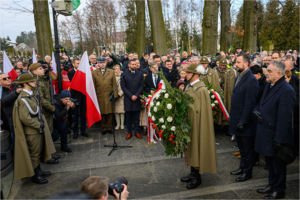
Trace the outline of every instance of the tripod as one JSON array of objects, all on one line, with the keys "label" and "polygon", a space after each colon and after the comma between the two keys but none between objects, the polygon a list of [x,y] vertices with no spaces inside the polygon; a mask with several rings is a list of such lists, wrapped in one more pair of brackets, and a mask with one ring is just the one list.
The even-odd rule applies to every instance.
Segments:
[{"label": "tripod", "polygon": [[[108,155],[109,157],[113,151],[116,150],[117,150],[118,147],[121,148],[130,148],[133,146],[118,146],[116,142],[115,139],[115,128],[114,123],[113,121],[112,132],[114,140],[114,141],[113,145],[104,145],[104,147],[112,147],[112,149]],[[111,100],[112,117],[113,120],[114,113],[114,109],[113,111],[114,105],[114,94],[118,87],[122,78],[122,75],[120,79],[120,80],[116,87],[112,93],[107,103],[106,102],[106,106]]]}]

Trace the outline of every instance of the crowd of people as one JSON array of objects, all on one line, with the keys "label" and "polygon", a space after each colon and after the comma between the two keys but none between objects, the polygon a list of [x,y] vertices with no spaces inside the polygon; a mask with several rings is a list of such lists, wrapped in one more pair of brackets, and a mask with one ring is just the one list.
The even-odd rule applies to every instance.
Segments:
[{"label": "crowd of people", "polygon": [[[146,130],[145,113],[140,99],[143,91],[153,94],[162,78],[156,72],[161,71],[166,80],[174,87],[193,95],[191,88],[204,88],[209,85],[217,92],[223,96],[224,105],[230,114],[229,121],[222,112],[217,121],[214,121],[215,126],[220,126],[228,136],[234,135],[240,152],[234,153],[241,158],[239,169],[231,172],[232,175],[241,175],[235,181],[245,181],[252,178],[252,169],[260,154],[266,157],[266,162],[269,173],[269,187],[257,191],[261,193],[271,193],[269,197],[276,197],[281,198],[285,190],[286,167],[278,164],[274,159],[273,147],[279,149],[286,143],[292,144],[298,152],[299,146],[299,78],[299,52],[290,50],[270,53],[264,51],[250,55],[238,47],[235,53],[219,52],[215,56],[207,55],[201,55],[171,52],[166,55],[157,55],[153,52],[142,54],[140,60],[137,52],[118,56],[104,50],[100,58],[93,54],[89,56],[90,68],[102,119],[100,123],[103,135],[112,133],[112,129],[115,121],[117,125],[113,128],[124,130],[126,125],[127,134],[124,139],[129,140],[133,135],[140,139],[147,134]],[[55,153],[54,142],[60,139],[61,151],[72,152],[67,143],[68,137],[73,131],[73,139],[77,139],[79,135],[79,118],[80,120],[80,132],[83,137],[90,137],[86,132],[86,98],[84,94],[69,88],[80,63],[80,58],[70,58],[62,53],[60,61],[72,61],[72,67],[66,68],[62,63],[61,67],[63,90],[60,94],[57,88],[57,75],[51,72],[52,61],[50,56],[46,56],[44,61],[40,60],[36,63],[23,63],[19,60],[15,65],[15,69],[19,76],[17,80],[12,82],[7,74],[1,74],[1,84],[3,88],[1,113],[3,121],[7,120],[4,127],[10,131],[14,148],[15,164],[15,179],[31,177],[33,182],[43,184],[49,182],[44,178],[52,174],[41,170],[39,163],[55,164],[59,163],[60,156]],[[187,177],[183,177],[181,181],[190,183],[186,187],[191,190],[201,184],[201,174],[205,171],[195,162],[190,162],[191,172]],[[193,152],[189,152],[188,158],[193,159]],[[114,98],[107,104],[113,91]],[[195,106],[200,103],[196,96]],[[211,110],[211,104],[204,105]],[[113,110],[110,103],[114,103]],[[194,136],[190,135],[192,141]]]}]

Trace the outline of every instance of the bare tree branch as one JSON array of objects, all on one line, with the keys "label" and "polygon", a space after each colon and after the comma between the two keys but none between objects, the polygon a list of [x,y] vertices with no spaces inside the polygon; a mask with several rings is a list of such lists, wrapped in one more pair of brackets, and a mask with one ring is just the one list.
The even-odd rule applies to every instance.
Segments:
[{"label": "bare tree branch", "polygon": [[0,8],[3,10],[8,10],[17,12],[14,14],[22,14],[26,13],[29,14],[33,14],[33,10],[28,8],[21,5],[22,1],[14,0],[10,0],[12,1],[7,1],[10,3],[2,2],[3,5],[5,5]]}]

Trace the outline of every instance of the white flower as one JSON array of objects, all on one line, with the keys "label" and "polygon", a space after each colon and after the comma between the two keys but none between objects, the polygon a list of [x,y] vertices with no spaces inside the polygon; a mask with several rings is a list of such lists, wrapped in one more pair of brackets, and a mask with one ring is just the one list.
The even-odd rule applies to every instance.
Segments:
[{"label": "white flower", "polygon": [[211,91],[214,91],[212,88]]},{"label": "white flower", "polygon": [[152,116],[152,120],[155,121],[156,120],[154,116]]},{"label": "white flower", "polygon": [[160,118],[159,121],[160,123],[164,123],[164,119],[162,118]]},{"label": "white flower", "polygon": [[164,96],[165,98],[169,98],[169,94],[167,92]]},{"label": "white flower", "polygon": [[157,101],[156,106],[159,106],[160,104],[160,102],[158,102]]},{"label": "white flower", "polygon": [[154,104],[152,101],[150,104],[151,108]]},{"label": "white flower", "polygon": [[214,103],[210,105],[213,107],[216,105]]},{"label": "white flower", "polygon": [[166,129],[166,126],[164,125],[161,126],[162,129]]},{"label": "white flower", "polygon": [[218,101],[216,100],[215,99],[214,103],[218,104]]},{"label": "white flower", "polygon": [[208,91],[209,95],[211,93],[209,89]]},{"label": "white flower", "polygon": [[167,109],[171,110],[170,109],[172,108],[172,104],[167,104]]},{"label": "white flower", "polygon": [[175,125],[174,127],[173,125],[171,128],[171,131],[175,131],[176,129]]},{"label": "white flower", "polygon": [[215,96],[213,95],[210,97],[213,99],[215,99]]},{"label": "white flower", "polygon": [[148,116],[151,117],[152,116],[150,112]]},{"label": "white flower", "polygon": [[170,115],[167,119],[168,122],[172,122],[173,119]]},{"label": "white flower", "polygon": [[155,112],[157,112],[157,107],[154,107],[153,110]]},{"label": "white flower", "polygon": [[162,93],[165,93],[167,91],[165,90],[161,90]]}]

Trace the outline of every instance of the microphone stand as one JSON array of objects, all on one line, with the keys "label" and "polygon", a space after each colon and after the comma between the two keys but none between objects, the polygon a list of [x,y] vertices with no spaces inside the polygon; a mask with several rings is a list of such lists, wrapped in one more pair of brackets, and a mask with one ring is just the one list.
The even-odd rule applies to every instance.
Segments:
[{"label": "microphone stand", "polygon": [[[113,145],[104,145],[104,147],[112,147],[112,149],[108,155],[109,157],[113,151],[116,150],[117,150],[118,147],[121,148],[130,148],[133,146],[118,146],[116,142],[115,137],[115,129],[114,122],[113,120],[112,132],[114,140],[114,141]],[[114,100],[114,94],[117,89],[118,88],[121,81],[123,77],[122,74],[120,80],[110,97],[106,104],[107,105],[113,98]],[[113,111],[114,105],[114,101],[111,102],[112,116],[112,120],[114,115],[114,109]]]}]

